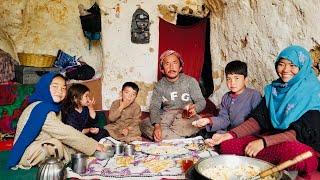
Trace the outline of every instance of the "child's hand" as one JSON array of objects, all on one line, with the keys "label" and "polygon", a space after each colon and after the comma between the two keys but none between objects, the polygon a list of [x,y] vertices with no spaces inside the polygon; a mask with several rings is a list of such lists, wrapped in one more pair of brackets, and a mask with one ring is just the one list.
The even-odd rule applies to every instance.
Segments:
[{"label": "child's hand", "polygon": [[192,122],[192,125],[196,127],[202,127],[208,124],[209,124],[210,120],[207,118],[202,118],[196,121]]},{"label": "child's hand", "polygon": [[204,142],[205,144],[211,147],[215,146],[216,145],[212,139],[205,139]]},{"label": "child's hand", "polygon": [[86,134],[90,132],[90,128],[86,128],[81,131],[83,132],[81,133]]},{"label": "child's hand", "polygon": [[98,134],[99,132],[99,128],[90,128],[90,133],[94,134]]},{"label": "child's hand", "polygon": [[124,128],[121,132],[122,135],[127,136],[129,131],[127,128]]},{"label": "child's hand", "polygon": [[216,145],[218,145],[223,142],[230,139],[233,139],[233,137],[230,133],[220,134],[216,133],[218,134],[214,134],[211,139],[207,139],[205,140],[205,144],[206,144],[212,147]]},{"label": "child's hand", "polygon": [[130,106],[133,101],[128,99],[124,99],[122,98],[120,102],[120,107],[123,109],[128,108],[126,107]]},{"label": "child's hand", "polygon": [[93,108],[94,103],[95,105],[95,100],[93,96],[92,101],[89,97],[88,104],[88,108]]}]

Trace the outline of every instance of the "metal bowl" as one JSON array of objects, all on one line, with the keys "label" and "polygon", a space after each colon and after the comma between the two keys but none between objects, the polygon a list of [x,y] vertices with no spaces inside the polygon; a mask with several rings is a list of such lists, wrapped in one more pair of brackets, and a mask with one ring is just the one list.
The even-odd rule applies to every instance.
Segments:
[{"label": "metal bowl", "polygon": [[[195,164],[195,168],[198,173],[203,176],[209,179],[211,179],[210,178],[204,175],[203,171],[209,168],[211,168],[218,165],[222,165],[226,166],[230,168],[235,168],[241,165],[254,165],[259,167],[261,171],[263,171],[274,166],[274,165],[268,162],[261,160],[253,158],[241,156],[231,155],[216,155],[218,156],[214,156],[200,160],[199,162]],[[282,176],[282,171],[274,173],[271,175],[276,178],[278,180],[280,180]],[[228,179],[237,179],[237,176],[233,175],[235,176],[233,176]]]},{"label": "metal bowl", "polygon": [[114,156],[115,150],[110,148],[111,149],[106,149],[106,152],[96,151],[95,151],[94,155],[97,159],[101,160],[108,159]]}]

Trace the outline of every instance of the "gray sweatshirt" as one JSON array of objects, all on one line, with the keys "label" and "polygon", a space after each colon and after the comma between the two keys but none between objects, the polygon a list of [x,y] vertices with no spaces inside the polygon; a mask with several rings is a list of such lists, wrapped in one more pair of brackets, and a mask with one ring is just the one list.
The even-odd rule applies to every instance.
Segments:
[{"label": "gray sweatshirt", "polygon": [[194,78],[184,74],[180,72],[180,76],[178,80],[174,82],[170,82],[164,77],[159,81],[158,81],[154,87],[150,107],[150,115],[151,123],[160,123],[161,119],[160,118],[160,113],[165,112],[172,110],[182,109],[185,105],[190,104],[196,104],[196,111],[198,112],[202,111],[205,107],[206,101],[203,96],[200,88],[198,82]]}]

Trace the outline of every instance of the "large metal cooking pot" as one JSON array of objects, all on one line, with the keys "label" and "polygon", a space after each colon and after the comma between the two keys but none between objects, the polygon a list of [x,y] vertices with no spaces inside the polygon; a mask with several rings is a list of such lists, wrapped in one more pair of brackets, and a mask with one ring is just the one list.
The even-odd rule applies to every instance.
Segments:
[{"label": "large metal cooking pot", "polygon": [[[209,177],[206,177],[203,173],[203,171],[209,168],[211,168],[218,165],[224,165],[230,168],[236,168],[241,165],[254,165],[259,167],[261,171],[263,171],[274,166],[273,164],[257,159],[243,156],[229,155],[218,155],[200,160],[195,166],[196,171],[201,175],[209,179]],[[274,173],[271,175],[276,178],[278,180],[280,180],[282,176],[282,171]],[[230,179],[234,180],[239,178],[237,176],[233,176],[228,178]]]}]

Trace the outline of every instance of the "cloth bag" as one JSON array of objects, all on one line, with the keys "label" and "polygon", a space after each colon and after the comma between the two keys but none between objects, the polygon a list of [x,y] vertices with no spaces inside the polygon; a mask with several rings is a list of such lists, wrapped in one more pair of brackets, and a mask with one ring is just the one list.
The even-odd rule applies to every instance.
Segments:
[{"label": "cloth bag", "polygon": [[94,3],[94,4],[91,8],[87,10],[87,12],[91,13],[83,16],[80,16],[81,23],[84,35],[89,41],[89,51],[91,48],[91,40],[98,40],[100,39],[101,25],[101,16],[100,9],[97,3]]},{"label": "cloth bag", "polygon": [[69,69],[66,72],[66,76],[68,79],[83,80],[88,80],[92,78],[95,74],[95,69],[90,66],[86,64],[85,64]]},{"label": "cloth bag", "polygon": [[15,60],[13,58],[10,54],[6,52],[1,49],[0,50],[0,83],[7,82],[14,79],[15,75],[14,65],[18,65],[18,62]]},{"label": "cloth bag", "polygon": [[75,56],[71,56],[63,51],[59,49],[57,55],[56,60],[54,65],[56,66],[54,67],[60,67],[58,68],[66,69],[76,66],[80,65],[81,64],[77,61]]}]

